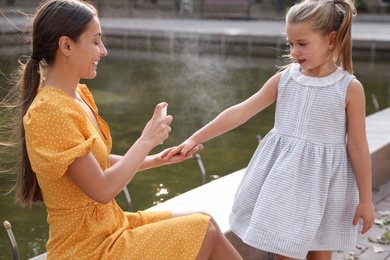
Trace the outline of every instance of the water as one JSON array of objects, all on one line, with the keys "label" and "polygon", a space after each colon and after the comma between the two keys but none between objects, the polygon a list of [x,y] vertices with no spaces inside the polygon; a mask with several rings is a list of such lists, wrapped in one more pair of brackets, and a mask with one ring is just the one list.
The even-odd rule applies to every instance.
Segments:
[{"label": "water", "polygon": [[[170,138],[162,145],[155,148],[152,152],[158,152],[168,147],[178,144],[213,118],[226,107],[238,103],[257,91],[270,76],[275,73],[275,58],[245,59],[229,57],[220,58],[216,57],[180,55],[175,56],[159,54],[146,55],[141,53],[124,52],[109,50],[109,56],[100,60],[97,79],[85,81],[93,92],[100,114],[110,125],[113,141],[113,153],[123,154],[134,141],[139,137],[143,127],[150,118],[157,103],[165,101],[169,104],[168,111],[174,118]],[[274,106],[271,106],[242,126],[220,137],[205,143],[205,149],[200,152],[207,174],[207,182],[228,174],[246,166],[258,143],[256,135],[264,136],[272,127],[273,121]],[[195,158],[179,164],[165,166],[138,173],[128,186],[132,198],[134,210],[142,210],[194,188],[202,184],[202,176]],[[45,251],[48,229],[46,222],[46,212],[44,206],[35,206],[31,209],[22,209],[13,204],[11,196],[1,196],[0,205],[0,222],[7,220],[11,222],[19,247],[22,259],[26,259]],[[380,108],[388,107],[388,82],[390,78],[390,62],[377,60],[374,67],[369,67],[369,60],[355,61],[355,73],[365,87],[367,99],[367,114],[373,113],[375,108],[370,96],[374,94],[377,98]],[[0,259],[11,259],[11,248],[4,232],[0,232]],[[12,54],[1,58],[1,70],[7,74],[16,66],[16,56]],[[0,190],[3,194],[12,186],[12,179],[3,176],[0,180]],[[124,196],[122,192],[117,198],[118,203],[125,209]],[[1,83],[4,87],[4,76]]]}]

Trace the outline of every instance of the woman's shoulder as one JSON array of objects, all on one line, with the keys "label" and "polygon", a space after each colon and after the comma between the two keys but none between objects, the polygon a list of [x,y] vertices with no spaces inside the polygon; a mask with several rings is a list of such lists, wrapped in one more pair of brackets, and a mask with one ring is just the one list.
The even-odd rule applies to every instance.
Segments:
[{"label": "woman's shoulder", "polygon": [[74,103],[74,101],[67,93],[60,89],[55,87],[47,86],[43,86],[45,87],[40,87],[35,98],[33,102],[33,105],[49,106],[56,106],[64,104],[68,105]]},{"label": "woman's shoulder", "polygon": [[50,120],[50,118],[59,118],[64,117],[69,115],[82,116],[82,111],[80,107],[75,100],[74,100],[66,93],[60,89],[53,87],[46,86],[40,88],[34,100],[30,106],[24,118],[28,117],[41,118],[45,120]]}]

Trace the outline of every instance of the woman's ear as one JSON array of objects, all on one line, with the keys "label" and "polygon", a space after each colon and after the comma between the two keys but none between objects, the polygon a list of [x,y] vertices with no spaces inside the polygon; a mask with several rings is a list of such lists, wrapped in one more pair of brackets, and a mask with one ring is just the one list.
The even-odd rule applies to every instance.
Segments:
[{"label": "woman's ear", "polygon": [[71,48],[71,41],[69,37],[65,36],[61,36],[58,42],[59,50],[60,51],[66,56],[68,56],[70,52]]},{"label": "woman's ear", "polygon": [[329,49],[331,49],[335,48],[335,46],[337,38],[338,33],[336,31],[332,31],[328,36],[329,45]]}]

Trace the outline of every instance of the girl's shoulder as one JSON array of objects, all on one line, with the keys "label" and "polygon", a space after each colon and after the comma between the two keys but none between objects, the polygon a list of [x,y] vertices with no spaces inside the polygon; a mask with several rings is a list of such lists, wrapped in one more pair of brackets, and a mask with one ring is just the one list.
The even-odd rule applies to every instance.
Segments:
[{"label": "girl's shoulder", "polygon": [[354,95],[359,95],[363,94],[364,96],[364,88],[361,82],[355,77],[353,77],[349,83],[348,88],[348,94],[349,96]]}]

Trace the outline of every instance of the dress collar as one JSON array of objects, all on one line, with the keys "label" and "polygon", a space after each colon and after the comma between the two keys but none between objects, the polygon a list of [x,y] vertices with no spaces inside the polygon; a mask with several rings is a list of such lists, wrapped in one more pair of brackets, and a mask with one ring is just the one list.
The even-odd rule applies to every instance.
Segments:
[{"label": "dress collar", "polygon": [[312,86],[319,87],[332,85],[334,84],[340,80],[345,76],[347,72],[341,68],[339,66],[334,72],[327,76],[318,78],[319,77],[312,77],[304,75],[300,70],[301,68],[299,64],[295,63],[293,64],[292,64],[290,68],[291,72],[291,77],[300,84],[307,86]]}]

